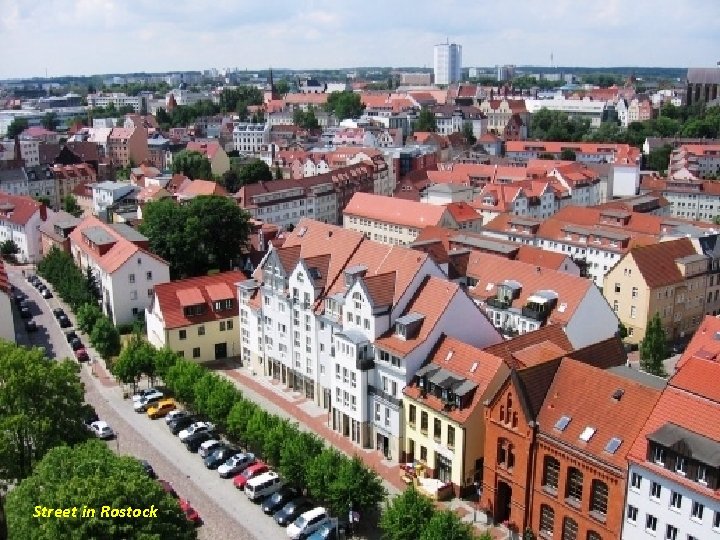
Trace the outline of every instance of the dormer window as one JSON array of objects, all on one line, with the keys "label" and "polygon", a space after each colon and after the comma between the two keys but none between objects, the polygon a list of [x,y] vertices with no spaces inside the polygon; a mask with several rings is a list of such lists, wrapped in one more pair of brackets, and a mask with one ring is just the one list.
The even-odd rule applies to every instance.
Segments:
[{"label": "dormer window", "polygon": [[184,316],[189,317],[200,315],[204,312],[204,305],[200,304],[200,305],[187,306],[183,308]]},{"label": "dormer window", "polygon": [[214,311],[221,311],[225,310],[230,309],[233,307],[233,300],[231,299],[224,299],[226,300],[222,300],[214,302],[213,305]]},{"label": "dormer window", "polygon": [[655,446],[653,450],[653,461],[656,463],[664,466],[665,462],[665,449],[659,446]]}]

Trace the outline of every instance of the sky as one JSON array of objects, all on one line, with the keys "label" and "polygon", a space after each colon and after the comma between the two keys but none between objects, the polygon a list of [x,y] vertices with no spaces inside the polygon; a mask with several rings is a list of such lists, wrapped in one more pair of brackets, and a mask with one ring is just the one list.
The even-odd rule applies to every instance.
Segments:
[{"label": "sky", "polygon": [[0,0],[0,79],[39,76],[78,75],[137,72],[159,72],[234,67],[253,71],[271,66],[298,69],[373,66],[433,66],[433,45],[448,40],[463,45],[463,67],[505,64],[549,66],[551,53],[557,66],[583,66],[712,67],[720,61],[720,0],[507,0],[503,1],[457,0],[11,0]]}]

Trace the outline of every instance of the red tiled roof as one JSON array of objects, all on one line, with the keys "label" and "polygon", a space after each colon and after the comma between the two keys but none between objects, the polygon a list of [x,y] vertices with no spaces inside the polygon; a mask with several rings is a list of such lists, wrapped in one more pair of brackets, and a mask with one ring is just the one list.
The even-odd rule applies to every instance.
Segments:
[{"label": "red tiled roof", "polygon": [[457,222],[460,223],[468,221],[472,221],[481,219],[481,215],[471,206],[464,202],[454,202],[445,206],[450,213]]},{"label": "red tiled roof", "polygon": [[446,207],[401,199],[361,192],[356,192],[344,210],[344,215],[355,216],[420,229],[429,225],[439,225],[446,211]]},{"label": "red tiled roof", "polygon": [[201,142],[191,141],[187,143],[186,149],[189,151],[193,151],[201,153],[209,159],[212,160],[217,153],[221,148],[219,143],[216,141],[205,141]]},{"label": "red tiled roof", "polygon": [[40,212],[41,218],[44,222],[45,213],[43,209],[43,205],[32,198],[28,196],[21,196],[13,195],[0,191],[0,218],[5,221],[18,225],[25,226],[36,213]]},{"label": "red tiled roof", "polygon": [[474,391],[471,403],[461,409],[453,407],[448,411],[441,399],[429,394],[423,397],[418,386],[413,383],[406,387],[403,392],[407,396],[439,412],[447,411],[447,416],[452,420],[461,424],[465,422],[473,412],[481,403],[489,384],[492,380],[503,363],[502,359],[487,352],[450,337],[443,335],[436,346],[434,354],[430,359],[430,363],[457,376],[461,379],[473,382],[477,385]]},{"label": "red tiled roof", "polygon": [[236,296],[234,290],[226,283],[218,283],[216,284],[207,285],[206,289],[208,296],[211,301],[218,301],[222,300],[231,299]]},{"label": "red tiled roof", "polygon": [[694,334],[677,364],[676,369],[679,369],[687,359],[696,355],[705,358],[711,358],[720,357],[720,318],[714,316],[708,315],[703,320],[701,324]]},{"label": "red tiled roof", "polygon": [[[573,351],[573,347],[561,326],[557,325],[548,325],[537,330],[525,333],[484,349],[487,352],[500,357],[511,367],[519,369],[538,364],[537,359],[529,364],[524,363],[530,360],[526,352],[533,351],[538,346],[543,347],[545,361],[559,358]],[[553,358],[548,358],[547,354],[550,350],[563,351]]]},{"label": "red tiled roof", "polygon": [[689,392],[706,398],[716,402],[720,402],[720,386],[717,381],[720,381],[720,359],[714,354],[701,350],[691,357],[687,358],[679,368],[675,374],[670,380],[669,384],[674,387],[683,389]]},{"label": "red tiled roof", "polygon": [[[541,433],[562,444],[570,446],[625,471],[626,465],[625,458],[632,446],[633,442],[645,423],[660,395],[660,391],[632,380],[566,357],[561,362],[546,396],[538,417]],[[615,453],[605,452],[605,447],[613,436],[622,441]],[[562,415],[571,418],[565,429],[561,430],[554,427]],[[586,428],[595,428],[594,432],[587,443],[579,438]],[[618,400],[612,397],[621,394]]]},{"label": "red tiled roof", "polygon": [[516,255],[515,260],[529,264],[555,270],[562,271],[565,263],[569,258],[565,254],[549,251],[533,246],[523,244],[519,248]]},{"label": "red tiled roof", "polygon": [[698,254],[689,237],[649,245],[636,247],[631,250],[628,256],[632,257],[636,264],[646,283],[651,289],[681,282],[685,280],[676,262],[680,258]]},{"label": "red tiled roof", "polygon": [[214,195],[228,196],[228,194],[223,186],[213,181],[197,179],[191,181],[189,184],[182,188],[177,192],[179,196]]},{"label": "red tiled roof", "polygon": [[[208,291],[208,287],[212,290],[219,285],[234,292],[236,283],[247,279],[244,273],[239,271],[230,271],[207,276],[202,276],[155,285],[155,299],[158,303],[165,329],[179,328],[220,319],[225,319],[236,316],[239,312],[238,303],[234,302],[232,308],[218,312],[214,311],[213,301]],[[206,308],[202,314],[186,317],[184,313],[184,306],[204,304]],[[236,293],[232,293],[230,298],[236,299]]]}]

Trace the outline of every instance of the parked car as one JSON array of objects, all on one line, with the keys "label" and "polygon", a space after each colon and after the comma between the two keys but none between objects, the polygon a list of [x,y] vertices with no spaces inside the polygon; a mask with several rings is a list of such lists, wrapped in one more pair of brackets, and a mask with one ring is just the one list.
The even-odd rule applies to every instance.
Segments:
[{"label": "parked car", "polygon": [[150,419],[156,419],[164,416],[177,407],[177,405],[174,399],[164,399],[147,409],[147,414]]},{"label": "parked car", "polygon": [[133,405],[134,410],[139,413],[146,412],[148,408],[159,402],[162,398],[162,395],[152,395],[137,401],[135,401]]},{"label": "parked car", "polygon": [[185,445],[188,451],[193,452],[197,452],[201,444],[206,441],[216,437],[215,433],[208,431],[201,431],[193,434],[188,437],[184,442]]},{"label": "parked car", "polygon": [[243,489],[249,480],[255,478],[268,471],[269,467],[263,462],[256,461],[256,462],[248,466],[233,478],[233,482],[234,486],[239,489]]},{"label": "parked car", "polygon": [[204,459],[204,463],[207,468],[212,470],[217,469],[235,456],[242,453],[236,448],[228,446],[223,446],[208,454],[208,456]]},{"label": "parked car", "polygon": [[171,483],[165,480],[159,479],[158,478],[158,482],[164,491],[169,494],[175,498],[179,498]]},{"label": "parked car", "polygon": [[85,362],[89,361],[89,356],[86,349],[85,348],[81,348],[73,352],[78,362]]},{"label": "parked car", "polygon": [[18,292],[14,294],[13,299],[16,305],[20,305],[25,299],[25,296],[23,292]]},{"label": "parked car", "polygon": [[159,394],[163,395],[161,391],[153,387],[151,387],[140,391],[132,396],[132,401],[138,401],[141,399],[153,394]]},{"label": "parked car", "polygon": [[53,294],[52,293],[49,289],[46,289],[42,291],[42,294],[43,298],[48,299],[53,298]]},{"label": "parked car", "polygon": [[249,500],[253,502],[259,502],[264,498],[268,497],[283,487],[284,483],[282,479],[277,472],[272,471],[268,471],[248,481],[245,486],[244,491]]},{"label": "parked car", "polygon": [[196,527],[202,525],[202,520],[197,512],[190,504],[190,502],[184,499],[180,498],[179,501],[180,506],[184,513],[187,519],[195,524]]},{"label": "parked car", "polygon": [[172,434],[177,435],[182,431],[193,424],[196,420],[195,416],[190,415],[180,417],[170,422],[168,426]]},{"label": "parked car", "polygon": [[104,421],[99,420],[91,423],[90,426],[91,431],[100,439],[111,439],[115,435],[113,431],[108,424]]},{"label": "parked car", "polygon": [[145,460],[139,460],[140,464],[144,471],[149,477],[153,479],[157,478],[157,476],[153,468],[149,462]]},{"label": "parked car", "polygon": [[179,433],[180,440],[184,442],[187,437],[195,433],[202,431],[209,431],[215,428],[212,423],[204,421],[197,421]]},{"label": "parked car", "polygon": [[290,486],[283,486],[281,489],[264,499],[261,506],[262,510],[265,514],[272,515],[290,501],[299,497],[300,493],[294,488]]},{"label": "parked car", "polygon": [[180,409],[174,409],[168,413],[165,417],[165,421],[168,425],[174,420],[178,419],[184,416],[188,416],[192,415],[186,410]]},{"label": "parked car", "polygon": [[37,323],[33,320],[27,320],[24,324],[25,330],[28,332],[34,332],[38,330]]},{"label": "parked car", "polygon": [[244,471],[249,467],[256,463],[256,459],[253,453],[240,453],[231,457],[224,463],[218,467],[218,472],[221,478],[229,478],[238,475]]},{"label": "parked car", "polygon": [[72,330],[65,333],[65,334],[67,342],[70,343],[75,339],[79,338],[74,330]]},{"label": "parked car", "polygon": [[68,317],[65,315],[62,316],[57,319],[61,328],[67,328],[72,326],[72,324]]},{"label": "parked car", "polygon": [[273,517],[278,524],[283,527],[287,526],[305,512],[314,508],[314,504],[308,499],[304,497],[300,497],[289,502],[275,513]]},{"label": "parked car", "polygon": [[62,316],[67,316],[62,308],[56,308],[54,309],[53,310],[53,315],[54,315],[56,319],[58,319]]},{"label": "parked car", "polygon": [[26,279],[29,283],[33,283],[36,279],[38,279],[36,275],[32,274],[28,274],[30,275],[27,275]]},{"label": "parked car", "polygon": [[21,318],[26,319],[28,319],[32,317],[29,307],[21,307],[20,310],[20,314]]},{"label": "parked car", "polygon": [[95,410],[91,405],[87,404],[83,404],[83,409],[84,413],[83,416],[83,420],[88,429],[90,429],[90,425],[94,422],[100,420]]},{"label": "parked car", "polygon": [[81,338],[75,337],[70,343],[71,348],[75,351],[80,350],[78,349],[84,348],[84,345],[80,339]]},{"label": "parked car", "polygon": [[198,454],[203,460],[214,451],[220,447],[227,445],[220,440],[216,439],[209,439],[200,445],[198,450]]},{"label": "parked car", "polygon": [[316,507],[299,516],[296,520],[287,527],[287,536],[292,540],[297,540],[304,539],[318,529],[324,520],[328,518],[327,510],[323,507]]},{"label": "parked car", "polygon": [[337,520],[332,520],[332,518],[326,518],[320,525],[315,532],[308,536],[307,540],[339,540],[339,538],[347,538],[348,530],[349,530],[347,521]]}]

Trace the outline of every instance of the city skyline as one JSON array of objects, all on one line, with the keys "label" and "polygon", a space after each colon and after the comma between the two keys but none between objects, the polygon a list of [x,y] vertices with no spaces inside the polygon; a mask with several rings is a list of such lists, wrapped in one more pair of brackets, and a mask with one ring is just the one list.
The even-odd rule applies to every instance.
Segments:
[{"label": "city skyline", "polygon": [[31,3],[14,0],[0,0],[0,32],[4,37],[4,57],[0,70],[0,78],[51,76],[111,73],[184,71],[227,67],[254,70],[276,65],[292,69],[311,69],[371,66],[411,66],[433,68],[433,46],[448,39],[463,46],[463,67],[509,64],[544,66],[554,65],[594,67],[622,66],[655,67],[715,66],[720,58],[715,39],[720,32],[720,9],[714,0],[692,0],[679,4],[641,0],[630,3],[613,0],[591,5],[566,0],[533,2],[521,0],[491,7],[450,0],[439,2],[395,0],[391,7],[377,0],[356,4],[316,0],[264,3],[221,0],[209,7],[201,2],[177,1],[170,5],[149,0],[41,0]]}]

